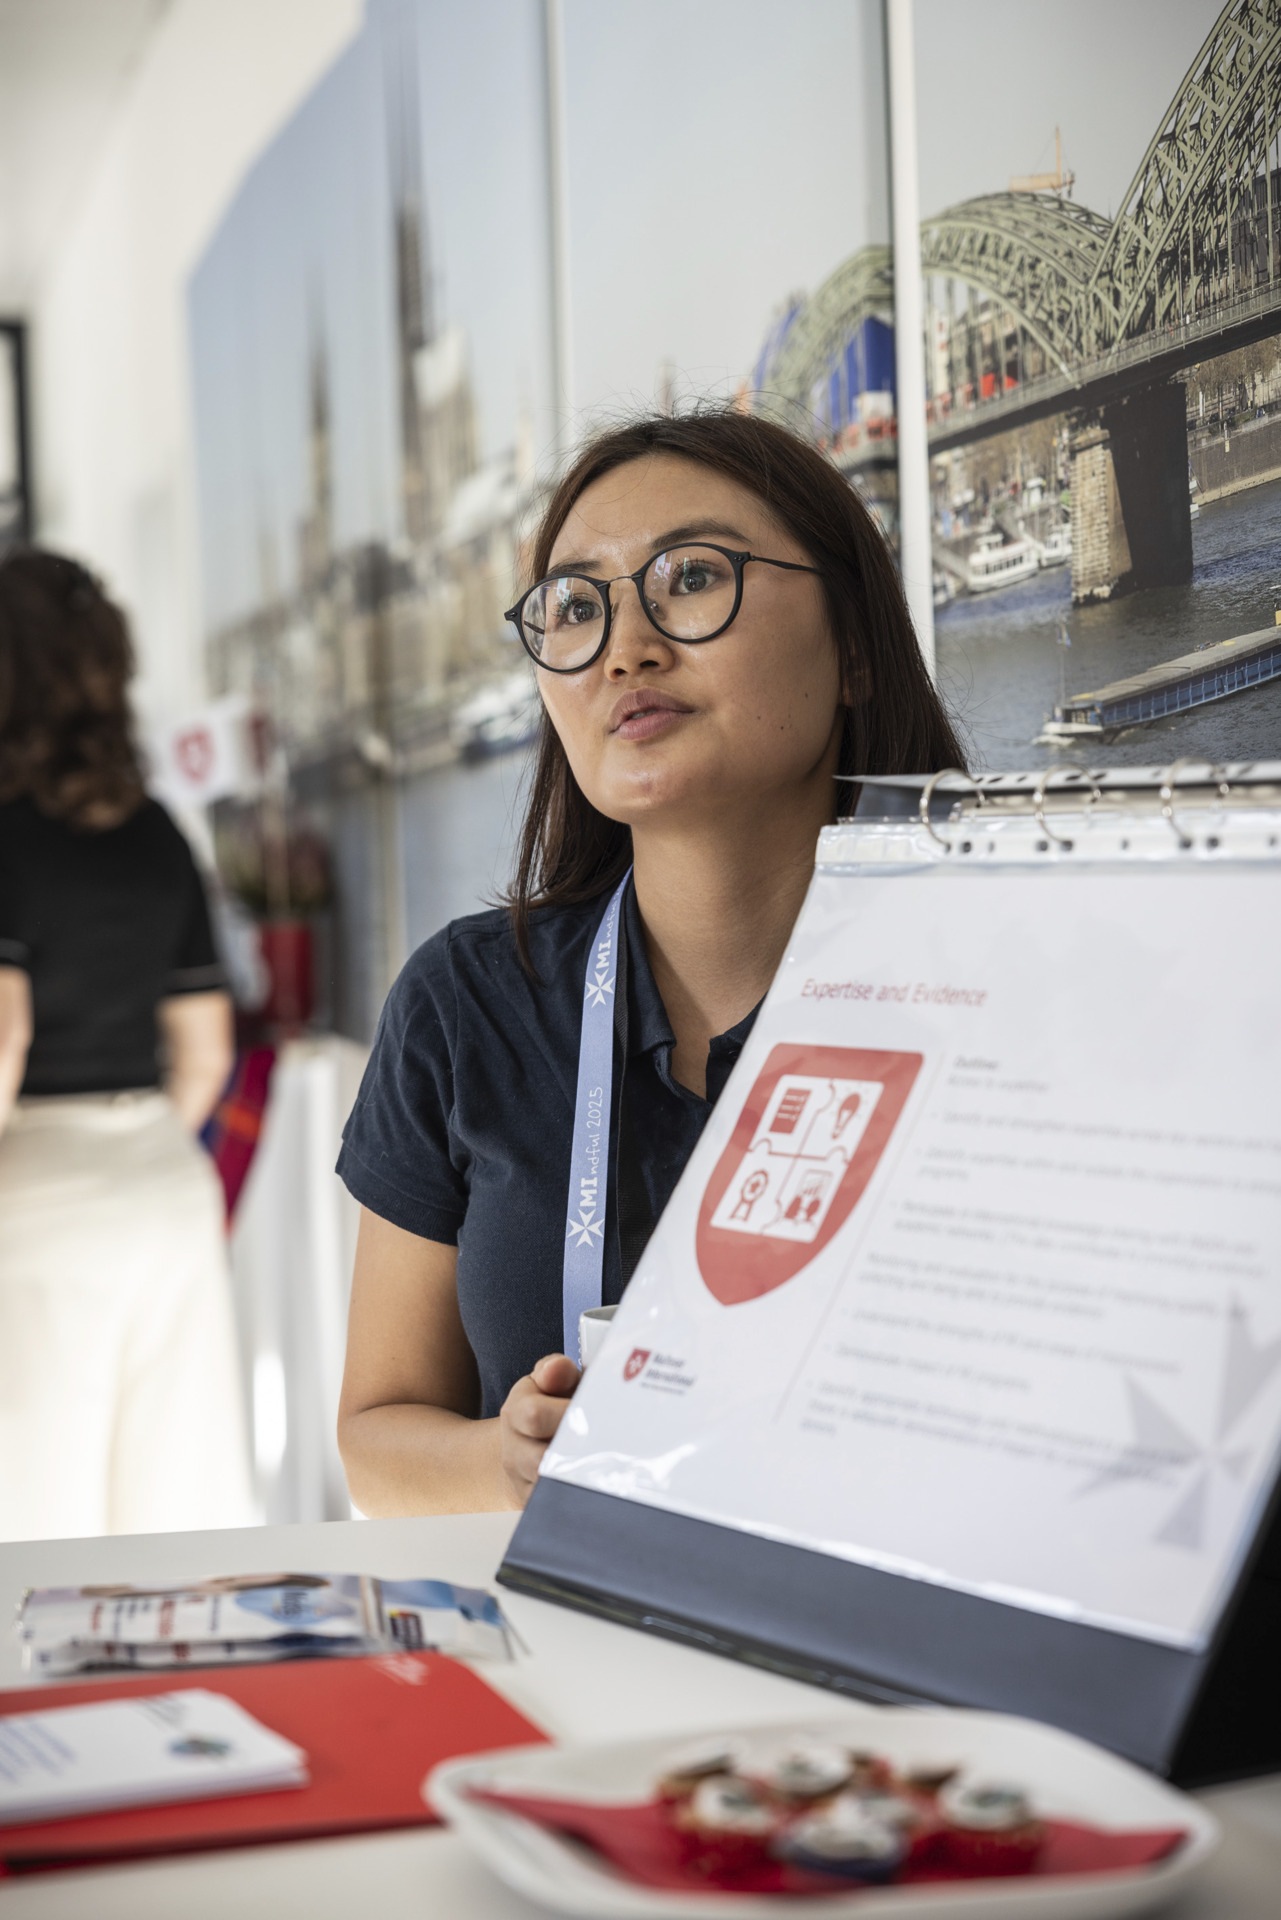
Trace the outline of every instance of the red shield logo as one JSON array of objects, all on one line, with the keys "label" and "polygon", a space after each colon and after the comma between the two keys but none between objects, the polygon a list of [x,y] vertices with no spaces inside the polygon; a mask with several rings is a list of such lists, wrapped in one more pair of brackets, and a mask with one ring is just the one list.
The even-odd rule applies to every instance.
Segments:
[{"label": "red shield logo", "polygon": [[633,1379],[643,1370],[651,1355],[652,1350],[644,1349],[634,1349],[629,1356],[624,1366],[623,1373],[624,1380],[629,1381]]},{"label": "red shield logo", "polygon": [[197,786],[206,782],[212,769],[215,755],[213,738],[206,727],[194,726],[179,734],[174,741],[174,755],[179,767],[188,780]]},{"label": "red shield logo", "polygon": [[797,1275],[834,1236],[858,1204],[886,1148],[924,1059],[920,1054],[783,1044],[772,1049],[744,1104],[733,1133],[710,1178],[700,1206],[696,1230],[696,1254],[702,1278],[715,1299],[728,1306],[760,1297]]}]

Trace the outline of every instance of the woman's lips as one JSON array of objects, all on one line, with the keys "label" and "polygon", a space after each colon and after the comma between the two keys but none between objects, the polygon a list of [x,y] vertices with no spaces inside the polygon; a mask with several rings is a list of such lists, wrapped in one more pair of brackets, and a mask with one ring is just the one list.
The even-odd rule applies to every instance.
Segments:
[{"label": "woman's lips", "polygon": [[644,740],[665,732],[677,721],[689,714],[691,710],[686,704],[668,693],[648,689],[628,691],[616,704],[611,719],[610,733],[629,740]]},{"label": "woman's lips", "polygon": [[616,736],[631,740],[644,740],[665,732],[682,719],[688,717],[688,710],[662,706],[635,711],[624,718],[613,730]]}]

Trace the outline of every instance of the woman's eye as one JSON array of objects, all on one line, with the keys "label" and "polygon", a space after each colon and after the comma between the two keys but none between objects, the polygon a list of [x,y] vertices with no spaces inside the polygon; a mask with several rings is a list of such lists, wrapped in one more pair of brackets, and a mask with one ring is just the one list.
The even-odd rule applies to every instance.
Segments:
[{"label": "woman's eye", "polygon": [[558,627],[573,626],[584,624],[598,617],[600,607],[592,596],[581,595],[568,597],[557,602],[553,611],[553,625]]},{"label": "woman's eye", "polygon": [[715,575],[711,564],[703,562],[687,562],[681,566],[673,580],[671,590],[675,595],[686,595],[700,593],[715,584]]}]

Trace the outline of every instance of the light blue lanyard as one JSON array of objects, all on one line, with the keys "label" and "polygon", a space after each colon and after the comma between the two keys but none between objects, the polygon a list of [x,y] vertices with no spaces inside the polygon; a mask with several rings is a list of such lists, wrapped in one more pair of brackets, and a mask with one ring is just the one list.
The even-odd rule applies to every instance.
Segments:
[{"label": "light blue lanyard", "polygon": [[614,1059],[614,1004],[620,912],[630,876],[630,868],[609,900],[587,960],[575,1103],[566,1238],[563,1263],[563,1351],[573,1359],[579,1352],[579,1314],[601,1305]]}]

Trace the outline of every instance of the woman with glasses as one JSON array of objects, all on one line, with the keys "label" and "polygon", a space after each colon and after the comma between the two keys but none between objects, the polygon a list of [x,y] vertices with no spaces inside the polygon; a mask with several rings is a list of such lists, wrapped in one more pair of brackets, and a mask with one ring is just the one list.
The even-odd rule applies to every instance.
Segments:
[{"label": "woman with glasses", "polygon": [[962,750],[923,666],[891,554],[857,495],[821,453],[771,422],[731,411],[648,418],[602,434],[580,454],[550,500],[532,545],[529,587],[508,615],[534,665],[545,712],[512,885],[504,908],[454,922],[412,956],[389,997],[338,1167],[362,1208],[339,1435],[354,1501],[369,1514],[471,1511],[523,1505],[574,1387],[577,1309],[591,1298],[616,1303],[750,1032],[808,886],[819,830],[853,803],[837,777],[963,766]]}]

